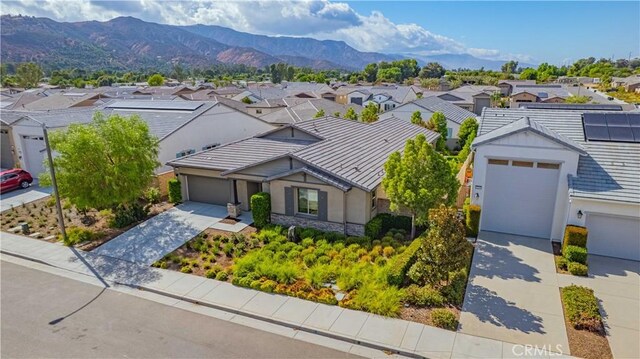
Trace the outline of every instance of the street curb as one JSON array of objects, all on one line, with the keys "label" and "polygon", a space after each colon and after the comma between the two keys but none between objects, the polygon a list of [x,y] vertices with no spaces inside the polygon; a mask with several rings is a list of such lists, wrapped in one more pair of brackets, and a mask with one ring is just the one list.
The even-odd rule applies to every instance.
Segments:
[{"label": "street curb", "polygon": [[[427,357],[399,348],[385,345],[377,343],[339,335],[319,329],[307,327],[281,320],[265,317],[261,315],[227,307],[222,305],[205,302],[174,294],[168,292],[139,285],[133,285],[110,280],[112,283],[152,293],[206,307],[227,312],[276,325],[333,339],[382,351],[388,354],[396,354],[408,357],[421,359]],[[87,274],[75,272],[71,270],[57,266],[47,262],[20,254],[8,251],[4,249],[0,249],[0,253],[16,257],[41,264],[79,274],[85,275]]]}]

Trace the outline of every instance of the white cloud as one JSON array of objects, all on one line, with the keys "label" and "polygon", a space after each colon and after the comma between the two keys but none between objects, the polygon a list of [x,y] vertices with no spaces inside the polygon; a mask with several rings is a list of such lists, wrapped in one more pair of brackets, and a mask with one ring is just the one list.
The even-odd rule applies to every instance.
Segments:
[{"label": "white cloud", "polygon": [[489,59],[531,61],[530,56],[515,54],[504,54],[497,50],[467,47],[459,41],[434,33],[415,23],[396,24],[377,10],[368,15],[359,14],[346,3],[325,0],[229,1],[196,0],[190,1],[138,0],[125,1],[81,0],[3,0],[0,9],[3,14],[18,14],[48,17],[58,21],[106,20],[119,16],[134,16],[146,21],[178,25],[203,24],[214,24],[252,33],[271,35],[306,36],[322,39],[342,40],[358,50],[365,51],[427,55],[447,53],[467,53],[477,57]]}]

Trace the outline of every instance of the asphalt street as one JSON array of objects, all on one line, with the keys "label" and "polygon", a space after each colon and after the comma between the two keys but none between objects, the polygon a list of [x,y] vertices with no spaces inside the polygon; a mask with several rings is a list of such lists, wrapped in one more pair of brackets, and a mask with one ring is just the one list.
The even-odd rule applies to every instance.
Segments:
[{"label": "asphalt street", "polygon": [[5,358],[228,358],[336,358],[357,357],[343,352],[232,323],[103,288],[3,261],[0,265],[1,275],[1,342],[0,357]]}]

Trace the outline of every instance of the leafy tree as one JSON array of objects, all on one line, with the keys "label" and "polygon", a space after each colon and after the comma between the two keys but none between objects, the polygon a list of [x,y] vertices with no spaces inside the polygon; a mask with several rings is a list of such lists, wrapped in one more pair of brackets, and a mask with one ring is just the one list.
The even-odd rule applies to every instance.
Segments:
[{"label": "leafy tree", "polygon": [[491,98],[492,105],[495,106],[501,101],[502,97],[502,93],[500,91],[496,91],[492,93]]},{"label": "leafy tree", "polygon": [[33,88],[37,87],[43,75],[42,67],[34,63],[30,62],[18,65],[16,72],[17,82],[20,87],[29,88]]},{"label": "leafy tree", "polygon": [[411,123],[422,126],[424,125],[424,121],[423,121],[421,112],[419,111],[414,111],[416,112],[412,113],[411,119]]},{"label": "leafy tree", "polygon": [[522,80],[536,80],[537,76],[537,72],[536,69],[530,68],[525,68],[521,73],[519,77]]},{"label": "leafy tree", "polygon": [[367,65],[366,65],[363,71],[363,75],[366,81],[369,82],[376,82],[377,78],[378,70],[378,64],[376,63],[371,63]]},{"label": "leafy tree", "polygon": [[446,71],[439,63],[435,62],[430,62],[425,65],[420,71],[419,77],[423,79],[438,79],[445,75]]},{"label": "leafy tree", "polygon": [[315,113],[314,118],[319,118],[327,116],[325,114],[325,113],[324,109],[319,109],[321,110],[318,110],[316,114]]},{"label": "leafy tree", "polygon": [[346,112],[344,118],[347,119],[356,121],[358,120],[358,116],[354,109],[351,107],[349,107]]},{"label": "leafy tree", "polygon": [[501,66],[501,71],[506,74],[512,74],[516,72],[518,66],[518,62],[513,60],[505,63]]},{"label": "leafy tree", "polygon": [[379,105],[374,102],[369,102],[365,107],[361,113],[361,118],[363,122],[371,123],[377,121],[379,118],[379,110],[378,106]]},{"label": "leafy tree", "polygon": [[241,101],[242,102],[246,104],[252,104],[252,103],[251,99],[247,96],[246,96],[242,98]]},{"label": "leafy tree", "polygon": [[476,132],[471,132],[467,137],[465,142],[457,156],[458,163],[462,163],[466,160],[469,155],[471,151],[471,147],[472,143],[476,136]]},{"label": "leafy tree", "polygon": [[463,121],[458,131],[458,135],[460,146],[464,147],[469,137],[473,134],[476,135],[479,125],[475,117],[470,117]]},{"label": "leafy tree", "polygon": [[420,82],[420,86],[427,89],[432,90],[436,90],[439,88],[440,84],[440,80],[438,79],[432,78],[434,79],[422,79]]},{"label": "leafy tree", "polygon": [[[132,204],[141,196],[151,183],[155,170],[160,164],[157,159],[158,153],[158,139],[150,133],[147,124],[136,115],[128,117],[114,114],[107,117],[97,111],[92,122],[88,124],[71,124],[66,130],[56,131],[50,134],[51,149],[58,154],[54,159],[59,193],[78,208],[93,208],[98,209],[115,208],[121,205]],[[42,178],[43,183],[50,184],[50,178],[45,174]],[[44,164],[48,168],[48,161]]]},{"label": "leafy tree", "polygon": [[397,83],[402,81],[402,72],[400,68],[396,67],[392,67],[388,68],[383,68],[378,70],[377,76],[377,80],[383,82],[392,82]]},{"label": "leafy tree", "polygon": [[424,135],[420,134],[414,139],[409,139],[406,143],[403,153],[393,152],[385,164],[385,176],[382,182],[383,187],[390,201],[390,207],[391,211],[397,211],[401,208],[406,208],[412,215],[412,226],[411,237],[415,237],[415,225],[426,225],[428,210],[440,204],[451,205],[455,201],[459,184],[444,156],[435,151]]},{"label": "leafy tree", "polygon": [[148,78],[147,82],[149,86],[160,86],[164,84],[164,80],[165,81],[163,76],[157,73],[152,75]]},{"label": "leafy tree", "polygon": [[188,74],[184,67],[182,67],[179,63],[175,63],[173,67],[173,72],[172,70],[171,77],[172,77],[177,80],[177,81],[182,82],[187,79],[188,75]]},{"label": "leafy tree", "polygon": [[440,151],[446,151],[446,144],[448,132],[447,129],[447,122],[446,118],[442,112],[435,112],[432,116],[429,121],[428,128],[432,129],[440,134],[440,136],[437,141],[436,148]]},{"label": "leafy tree", "polygon": [[465,239],[465,228],[455,207],[450,207],[440,206],[429,210],[429,230],[426,236],[422,240],[421,246],[417,253],[416,261],[409,270],[408,275],[414,281],[420,284],[428,283],[436,288],[442,286],[444,282],[449,282],[449,274],[465,268],[469,261],[473,246]]}]

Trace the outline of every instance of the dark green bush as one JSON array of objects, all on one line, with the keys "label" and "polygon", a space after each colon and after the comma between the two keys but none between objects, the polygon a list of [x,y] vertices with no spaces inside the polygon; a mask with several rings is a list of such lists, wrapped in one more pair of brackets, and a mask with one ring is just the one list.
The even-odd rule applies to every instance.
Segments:
[{"label": "dark green bush", "polygon": [[563,256],[570,262],[575,262],[583,264],[586,264],[587,258],[587,250],[581,247],[570,245],[564,248],[563,252]]},{"label": "dark green bush", "polygon": [[413,241],[403,252],[392,259],[393,263],[390,264],[390,268],[387,274],[387,284],[399,286],[403,284],[406,274],[409,269],[415,262],[418,250],[420,249],[421,243],[421,239],[419,238]]},{"label": "dark green bush", "polygon": [[460,270],[449,273],[449,283],[445,286],[441,288],[441,292],[446,299],[450,304],[457,305],[462,305],[466,289],[467,279],[467,273],[466,269],[460,269]]},{"label": "dark green bush", "polygon": [[394,215],[387,213],[382,213],[377,215],[365,225],[365,235],[375,239],[380,238],[392,229],[401,229],[407,231],[411,231],[411,218],[406,216],[398,215]]},{"label": "dark green bush", "polygon": [[568,271],[573,275],[580,276],[587,276],[588,274],[588,269],[587,265],[576,262],[569,262],[567,266]]},{"label": "dark green bush", "polygon": [[254,225],[258,228],[262,228],[266,226],[270,221],[271,204],[270,197],[269,193],[264,192],[260,192],[253,195],[250,200],[251,204],[251,209],[254,221]]},{"label": "dark green bush", "polygon": [[122,228],[139,221],[143,220],[147,217],[148,213],[148,209],[144,206],[138,203],[133,203],[127,206],[123,205],[119,205],[113,212],[113,216],[110,220],[109,226],[117,228]]},{"label": "dark green bush", "polygon": [[593,290],[580,286],[572,285],[561,289],[562,299],[566,315],[572,325],[577,329],[584,329],[594,331],[600,331],[602,328],[601,316],[599,312],[598,301],[594,294]]},{"label": "dark green bush", "polygon": [[467,235],[474,237],[478,235],[481,210],[480,206],[470,204],[470,205],[466,206],[466,225]]},{"label": "dark green bush", "polygon": [[169,202],[174,203],[180,203],[182,200],[181,188],[181,184],[179,180],[176,178],[168,180],[168,190]]},{"label": "dark green bush", "polygon": [[431,320],[434,326],[445,329],[453,331],[457,330],[458,325],[458,321],[454,313],[447,309],[443,308],[437,308],[431,311]]},{"label": "dark green bush", "polygon": [[587,242],[588,230],[584,227],[569,225],[567,225],[565,229],[563,244],[563,250],[568,246],[576,246],[586,248]]},{"label": "dark green bush", "polygon": [[415,305],[419,307],[425,307],[443,306],[445,299],[438,291],[434,289],[430,286],[420,286],[413,284],[415,285],[411,285],[405,289],[405,293],[404,302]]}]

